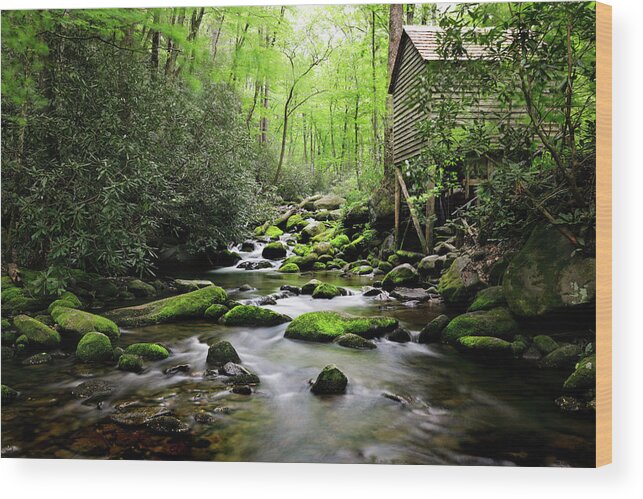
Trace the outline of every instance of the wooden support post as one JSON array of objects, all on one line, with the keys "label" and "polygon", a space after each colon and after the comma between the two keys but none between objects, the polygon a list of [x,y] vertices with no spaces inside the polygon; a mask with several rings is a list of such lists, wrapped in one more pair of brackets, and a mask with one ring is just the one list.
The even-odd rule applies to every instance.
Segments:
[{"label": "wooden support post", "polygon": [[395,170],[398,181],[402,192],[409,208],[412,220],[417,233],[423,250],[426,255],[428,252],[427,243],[418,218],[415,208],[412,203],[407,188],[400,170],[396,166]]},{"label": "wooden support post", "polygon": [[[425,236],[427,247],[427,253],[432,252],[434,244],[433,239],[434,222],[435,210],[435,198],[433,194],[431,194],[427,201],[426,205],[425,216],[426,221],[425,224]],[[427,187],[428,191],[432,193],[435,187],[434,181],[430,181]]]},{"label": "wooden support post", "polygon": [[400,186],[398,181],[396,177],[395,181],[395,185],[394,218],[394,238],[395,248],[399,250],[400,239],[399,241],[400,218]]}]

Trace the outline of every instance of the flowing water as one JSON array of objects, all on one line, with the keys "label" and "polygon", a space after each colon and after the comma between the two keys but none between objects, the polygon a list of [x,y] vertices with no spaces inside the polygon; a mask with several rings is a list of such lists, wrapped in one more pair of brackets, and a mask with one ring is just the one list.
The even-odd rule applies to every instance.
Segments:
[{"label": "flowing water", "polygon": [[[18,360],[3,361],[2,382],[24,393],[22,397],[2,410],[2,443],[4,456],[79,458],[179,459],[237,461],[561,466],[592,466],[594,462],[594,419],[561,414],[552,401],[557,397],[566,374],[538,369],[524,362],[497,364],[473,362],[444,345],[399,344],[381,338],[373,351],[358,351],[331,344],[308,343],[283,338],[286,325],[256,328],[228,327],[201,321],[123,329],[121,346],[143,341],[163,342],[173,354],[164,361],[150,363],[142,374],[120,372],[112,366],[82,366],[69,355],[40,366],[21,366]],[[309,296],[292,296],[267,307],[293,317],[314,310],[336,310],[364,316],[389,315],[416,334],[432,318],[446,311],[439,304],[412,306],[360,295],[360,288],[372,282],[370,277],[343,277],[337,272],[317,272],[315,278],[351,289],[355,294],[330,300],[314,300]],[[175,277],[209,279],[228,290],[234,300],[252,300],[278,291],[282,284],[302,285],[314,276],[278,274],[273,268],[255,271],[227,268],[205,272],[175,271]],[[244,365],[259,375],[261,382],[251,396],[235,394],[204,375],[208,342],[224,339],[233,343]],[[123,426],[110,421],[110,414],[128,405],[168,411],[190,426],[188,434],[159,435],[139,426]],[[349,378],[347,394],[335,396],[313,396],[308,383],[326,364],[336,364]],[[91,378],[109,382],[115,390],[101,399],[83,403],[72,396],[72,389]],[[188,363],[190,371],[164,375],[165,368]],[[260,250],[243,254],[245,260],[260,259]],[[237,291],[242,284],[252,285],[252,291]]]}]

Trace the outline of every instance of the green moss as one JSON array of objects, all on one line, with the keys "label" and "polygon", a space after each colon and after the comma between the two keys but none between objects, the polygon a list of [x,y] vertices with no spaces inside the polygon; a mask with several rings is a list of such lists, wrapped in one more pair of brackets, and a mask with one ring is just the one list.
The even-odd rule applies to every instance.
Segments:
[{"label": "green moss", "polygon": [[2,288],[1,299],[2,303],[7,302],[19,296],[24,296],[23,289],[13,286],[12,287]]},{"label": "green moss", "polygon": [[441,334],[444,329],[448,324],[450,320],[446,315],[442,314],[435,318],[424,327],[420,332],[418,338],[418,342],[423,344],[439,342],[441,338]]},{"label": "green moss", "polygon": [[223,289],[217,286],[209,286],[176,296],[132,307],[128,307],[114,310],[105,315],[122,326],[137,326],[178,321],[179,320],[203,318],[206,310],[213,304],[224,304],[227,300],[227,294]]},{"label": "green moss", "polygon": [[12,326],[11,322],[7,319],[2,319],[1,322],[1,329],[3,330],[10,329]]},{"label": "green moss", "polygon": [[3,405],[8,404],[14,401],[18,396],[18,392],[5,384],[0,385],[1,397],[1,401]]},{"label": "green moss", "polygon": [[550,353],[559,348],[558,343],[549,336],[545,335],[538,335],[533,338],[533,344],[538,350],[541,354],[546,355]]},{"label": "green moss", "polygon": [[403,263],[415,264],[421,260],[425,255],[421,253],[411,251],[403,250],[398,250],[395,254],[399,259],[400,262]]},{"label": "green moss", "polygon": [[146,360],[162,360],[170,356],[169,351],[162,345],[154,343],[136,343],[129,346],[125,349],[125,354],[136,355]]},{"label": "green moss", "polygon": [[226,325],[231,326],[275,326],[287,322],[291,320],[288,316],[275,312],[269,309],[251,305],[239,305],[228,312],[222,317],[221,322]]},{"label": "green moss", "polygon": [[514,319],[506,308],[499,308],[488,311],[469,312],[456,317],[450,321],[442,333],[442,340],[450,343],[454,343],[460,338],[466,336],[492,336],[507,340],[511,340],[515,336],[515,332],[517,325]]},{"label": "green moss", "polygon": [[82,337],[79,342],[76,349],[76,355],[82,362],[101,362],[113,360],[113,351],[110,338],[104,334],[97,332],[89,332]]},{"label": "green moss", "polygon": [[301,294],[306,295],[311,295],[317,286],[321,284],[321,281],[320,281],[316,279],[312,279],[302,286],[301,290]]},{"label": "green moss", "polygon": [[312,251],[312,247],[308,245],[296,244],[293,248],[293,253],[298,256],[302,257],[307,255],[308,254]]},{"label": "green moss", "polygon": [[382,282],[382,287],[386,289],[392,289],[401,286],[413,287],[419,282],[419,276],[416,270],[409,264],[402,264],[391,270],[385,277]]},{"label": "green moss", "polygon": [[379,336],[393,330],[398,324],[397,320],[392,318],[376,317],[362,318],[330,311],[304,313],[293,320],[289,325],[285,333],[286,338],[309,341],[330,342],[338,337],[348,333],[358,335],[365,338],[371,338]]},{"label": "green moss", "polygon": [[341,249],[342,248],[350,243],[350,240],[347,235],[343,234],[341,234],[337,236],[330,240],[330,244],[333,248],[337,249]]},{"label": "green moss", "polygon": [[325,283],[321,283],[314,289],[312,294],[312,298],[317,299],[331,299],[341,294],[340,289],[334,285]]},{"label": "green moss", "polygon": [[312,270],[317,271],[322,271],[326,269],[326,264],[322,262],[318,261],[315,261],[312,266]]},{"label": "green moss", "polygon": [[318,256],[315,252],[310,252],[302,258],[301,262],[299,265],[302,270],[308,270],[312,269],[314,265],[318,260]]},{"label": "green moss", "polygon": [[596,356],[592,355],[583,359],[576,364],[576,369],[567,379],[564,383],[563,388],[569,392],[575,392],[590,389],[595,389],[596,385]]},{"label": "green moss", "polygon": [[502,306],[506,306],[506,302],[503,290],[501,286],[494,286],[482,290],[478,292],[473,302],[467,310],[471,312],[482,310],[488,310]]},{"label": "green moss", "polygon": [[137,373],[141,372],[143,369],[143,360],[140,356],[132,354],[125,354],[127,353],[121,355],[118,359],[118,369],[120,370]]},{"label": "green moss", "polygon": [[515,357],[520,357],[526,352],[530,345],[530,341],[526,336],[522,335],[516,335],[511,345],[512,352]]},{"label": "green moss", "polygon": [[300,272],[300,270],[299,266],[295,263],[287,263],[283,265],[278,269],[278,272],[283,273],[296,273]]},{"label": "green moss", "polygon": [[300,230],[306,227],[309,222],[303,219],[303,217],[299,214],[294,214],[288,218],[286,224],[286,228],[287,232],[291,232]]},{"label": "green moss", "polygon": [[259,237],[264,235],[267,228],[270,226],[269,223],[265,223],[264,225],[258,226],[254,229],[254,232],[255,236]]},{"label": "green moss", "polygon": [[280,236],[284,233],[282,230],[275,226],[270,226],[265,230],[264,234],[267,238],[268,237],[273,240],[278,240]]},{"label": "green moss", "polygon": [[581,348],[578,346],[573,344],[569,344],[560,347],[546,355],[540,362],[540,366],[546,368],[555,368],[553,369],[569,368],[574,367],[581,353]]},{"label": "green moss", "polygon": [[345,375],[334,365],[327,365],[321,372],[313,384],[311,390],[315,394],[340,394],[345,392],[348,381]]},{"label": "green moss", "polygon": [[62,294],[58,299],[54,301],[49,305],[47,310],[50,315],[56,307],[60,306],[68,308],[77,309],[82,307],[82,303],[76,295],[72,293],[67,291]]},{"label": "green moss", "polygon": [[352,273],[359,275],[364,275],[369,274],[373,272],[373,267],[369,265],[361,265],[352,269]]},{"label": "green moss", "polygon": [[394,255],[390,255],[387,259],[387,262],[392,268],[397,266],[403,263],[400,258],[397,254],[392,254]]},{"label": "green moss", "polygon": [[10,277],[5,275],[0,277],[0,287],[3,291],[8,288],[15,287],[15,283],[12,281]]},{"label": "green moss", "polygon": [[390,263],[382,261],[381,260],[377,266],[378,269],[383,272],[386,273],[390,272],[393,268],[393,264],[392,266]]},{"label": "green moss", "polygon": [[14,318],[14,325],[21,337],[25,337],[30,348],[39,349],[52,349],[56,348],[60,345],[61,339],[60,334],[55,330],[36,320],[25,315],[20,315]]},{"label": "green moss", "polygon": [[265,258],[274,260],[284,258],[288,252],[282,243],[277,241],[265,245],[262,251],[262,256]]},{"label": "green moss", "polygon": [[37,312],[46,308],[48,303],[48,299],[43,297],[31,297],[26,293],[24,288],[14,286],[10,286],[2,289],[1,298],[3,315],[16,315],[31,312]]},{"label": "green moss", "polygon": [[504,355],[511,354],[511,343],[500,338],[488,336],[462,336],[456,342],[456,346],[461,350],[470,353],[485,355]]},{"label": "green moss", "polygon": [[222,366],[229,362],[239,363],[240,359],[238,354],[230,342],[226,341],[219,341],[210,346],[209,347],[206,361],[209,365]]},{"label": "green moss", "polygon": [[216,321],[226,313],[229,309],[225,305],[219,304],[213,304],[208,307],[204,313],[204,318],[211,320]]},{"label": "green moss", "polygon": [[348,348],[362,350],[375,349],[376,347],[375,343],[357,335],[348,333],[350,334],[345,334],[337,338],[335,341],[338,345]]},{"label": "green moss", "polygon": [[65,307],[59,306],[52,310],[51,315],[55,322],[63,332],[72,334],[81,337],[87,333],[92,332],[97,332],[102,333],[109,337],[113,344],[120,338],[120,332],[118,326],[109,319],[98,315],[83,311]]}]

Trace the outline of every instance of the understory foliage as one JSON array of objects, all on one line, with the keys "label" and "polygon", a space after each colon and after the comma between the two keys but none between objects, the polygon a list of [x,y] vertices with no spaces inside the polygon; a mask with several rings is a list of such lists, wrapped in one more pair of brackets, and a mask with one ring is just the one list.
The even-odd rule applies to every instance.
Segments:
[{"label": "understory foliage", "polygon": [[257,177],[261,167],[259,147],[246,130],[238,97],[226,84],[204,82],[196,87],[190,79],[166,76],[150,68],[149,52],[142,47],[143,33],[116,31],[115,23],[132,21],[105,11],[41,12],[8,12],[3,14],[2,219],[4,255],[12,261],[38,268],[63,265],[114,274],[147,271],[154,257],[153,248],[163,238],[176,238],[195,250],[220,246],[241,237],[255,218],[259,203]]},{"label": "understory foliage", "polygon": [[[435,194],[448,193],[463,180],[465,174],[483,180],[463,214],[482,242],[522,236],[529,225],[542,221],[556,225],[580,250],[591,252],[595,222],[595,72],[595,4],[590,2],[559,3],[461,4],[439,14],[439,50],[442,60],[431,65],[423,75],[417,98],[430,117],[419,125],[428,144],[423,154],[404,168],[419,192],[430,182],[435,182]],[[415,197],[422,203],[425,199],[419,194]]]}]

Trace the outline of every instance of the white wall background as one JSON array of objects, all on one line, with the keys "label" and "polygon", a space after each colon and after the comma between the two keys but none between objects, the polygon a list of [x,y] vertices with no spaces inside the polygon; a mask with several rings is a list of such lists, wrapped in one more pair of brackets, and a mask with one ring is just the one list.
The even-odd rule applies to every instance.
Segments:
[{"label": "white wall background", "polygon": [[[44,497],[51,499],[81,497],[95,499],[121,497],[170,498],[206,497],[210,499],[223,496],[272,498],[301,497],[306,499],[351,497],[438,498],[547,498],[642,497],[643,489],[643,384],[643,316],[640,312],[643,300],[641,199],[643,195],[643,122],[641,67],[643,63],[643,3],[639,0],[610,0],[613,7],[614,112],[613,116],[614,184],[613,188],[614,268],[613,290],[614,382],[614,464],[597,470],[459,467],[344,465],[297,465],[230,463],[114,462],[6,459],[0,460],[0,494],[9,498]],[[182,5],[318,4],[324,0],[274,1],[206,0],[2,0],[2,9],[175,6]],[[344,2],[332,1],[326,3],[374,3],[356,0]]]}]

